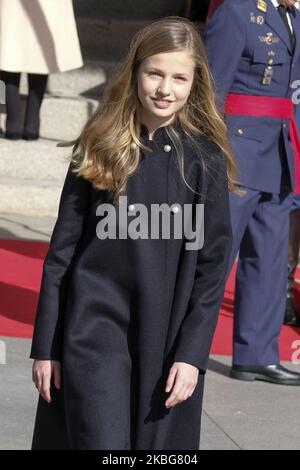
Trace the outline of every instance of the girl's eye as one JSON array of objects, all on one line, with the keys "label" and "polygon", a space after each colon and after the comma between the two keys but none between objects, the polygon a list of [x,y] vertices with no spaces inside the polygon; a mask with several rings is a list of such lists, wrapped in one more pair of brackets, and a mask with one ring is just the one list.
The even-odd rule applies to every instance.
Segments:
[{"label": "girl's eye", "polygon": [[[151,72],[148,72],[148,75],[161,76],[161,74],[157,72],[153,72],[155,71]],[[186,81],[186,78],[182,77],[175,77],[175,79],[182,81]]]}]

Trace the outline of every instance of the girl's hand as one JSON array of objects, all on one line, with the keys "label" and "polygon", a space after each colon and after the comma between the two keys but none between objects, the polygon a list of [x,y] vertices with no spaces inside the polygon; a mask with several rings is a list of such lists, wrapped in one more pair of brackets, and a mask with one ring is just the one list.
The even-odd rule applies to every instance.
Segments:
[{"label": "girl's hand", "polygon": [[54,383],[56,388],[59,389],[61,388],[61,364],[59,361],[45,360],[37,360],[35,359],[33,363],[32,370],[32,379],[42,397],[49,403],[51,403],[50,389],[50,385],[52,374],[54,374]]},{"label": "girl's hand", "polygon": [[190,397],[193,393],[198,381],[199,369],[196,367],[190,364],[182,362],[174,362],[170,370],[166,385],[165,392],[172,392],[166,401],[164,405],[168,408],[172,407]]}]

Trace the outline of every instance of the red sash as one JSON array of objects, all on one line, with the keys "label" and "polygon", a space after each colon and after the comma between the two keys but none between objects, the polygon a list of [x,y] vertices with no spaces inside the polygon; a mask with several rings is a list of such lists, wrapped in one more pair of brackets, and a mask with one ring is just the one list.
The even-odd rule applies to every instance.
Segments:
[{"label": "red sash", "polygon": [[283,98],[234,94],[228,94],[225,107],[225,114],[243,115],[253,117],[269,117],[290,120],[290,138],[294,153],[295,169],[295,185],[294,194],[300,194],[300,139],[294,114],[294,106],[291,99]]}]

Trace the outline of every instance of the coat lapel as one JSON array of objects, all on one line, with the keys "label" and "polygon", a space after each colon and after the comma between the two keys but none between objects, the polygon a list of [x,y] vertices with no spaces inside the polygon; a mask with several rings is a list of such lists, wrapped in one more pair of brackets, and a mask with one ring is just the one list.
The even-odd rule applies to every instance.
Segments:
[{"label": "coat lapel", "polygon": [[293,53],[290,38],[286,27],[280,15],[272,3],[271,0],[269,0],[267,5],[267,9],[265,18],[265,22],[283,41],[286,45],[291,55]]},{"label": "coat lapel", "polygon": [[300,54],[300,13],[295,9],[297,8],[293,8],[293,10],[290,16],[296,41],[294,52],[294,60],[297,60]]}]

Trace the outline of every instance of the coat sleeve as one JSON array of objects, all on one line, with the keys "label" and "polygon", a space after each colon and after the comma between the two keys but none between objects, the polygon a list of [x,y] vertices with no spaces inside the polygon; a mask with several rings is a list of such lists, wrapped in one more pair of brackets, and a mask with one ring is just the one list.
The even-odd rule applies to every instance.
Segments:
[{"label": "coat sleeve", "polygon": [[227,175],[225,159],[222,152],[217,149],[218,153],[207,171],[207,196],[204,202],[204,245],[198,252],[194,282],[187,311],[178,333],[173,361],[190,363],[203,371],[206,371],[212,340],[216,326],[219,312],[224,293],[228,266],[232,243],[232,234],[229,205],[229,193],[227,183]]},{"label": "coat sleeve", "polygon": [[67,293],[67,284],[68,272],[71,266],[71,262],[74,257],[79,244],[89,207],[90,189],[90,183],[82,177],[76,175],[71,171],[75,166],[70,162],[66,175],[59,203],[58,215],[51,238],[48,251],[43,264],[43,272],[32,341],[30,358],[60,360],[62,349],[62,324],[63,308]]},{"label": "coat sleeve", "polygon": [[244,46],[246,39],[246,30],[244,25],[234,6],[227,2],[220,6],[209,21],[204,34],[204,41],[207,55],[213,78],[215,82],[217,95],[220,103],[223,105],[225,99],[230,90],[235,78],[238,65],[243,53]]}]

